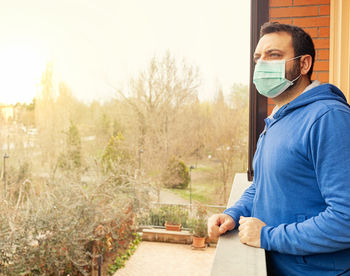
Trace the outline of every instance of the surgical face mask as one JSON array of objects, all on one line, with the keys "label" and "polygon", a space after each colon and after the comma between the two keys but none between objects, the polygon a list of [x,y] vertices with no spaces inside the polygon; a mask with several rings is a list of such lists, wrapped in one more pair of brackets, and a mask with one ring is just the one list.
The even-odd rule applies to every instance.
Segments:
[{"label": "surgical face mask", "polygon": [[259,93],[267,97],[272,98],[276,97],[282,93],[288,88],[293,85],[296,80],[301,76],[300,73],[298,77],[291,81],[285,78],[285,62],[301,57],[299,56],[287,60],[272,60],[270,61],[260,60],[256,63],[254,72],[253,81]]}]

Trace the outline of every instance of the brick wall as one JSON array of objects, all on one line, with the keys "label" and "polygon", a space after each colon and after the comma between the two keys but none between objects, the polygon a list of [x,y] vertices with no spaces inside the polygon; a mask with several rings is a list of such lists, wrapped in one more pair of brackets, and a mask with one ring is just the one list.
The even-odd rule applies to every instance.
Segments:
[{"label": "brick wall", "polygon": [[[317,79],[322,82],[328,82],[329,78],[329,53],[330,21],[330,0],[270,0],[270,6],[269,13],[270,21],[272,21],[289,24],[293,24],[301,27],[310,34],[314,42],[316,51],[314,69],[312,79]],[[273,108],[273,103],[269,99],[268,104],[268,114],[270,114]]]}]

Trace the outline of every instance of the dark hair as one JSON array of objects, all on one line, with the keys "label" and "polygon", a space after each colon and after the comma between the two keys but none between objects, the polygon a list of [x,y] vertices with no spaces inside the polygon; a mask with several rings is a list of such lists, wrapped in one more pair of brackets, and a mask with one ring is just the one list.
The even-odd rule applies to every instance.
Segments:
[{"label": "dark hair", "polygon": [[291,35],[292,39],[292,44],[294,51],[295,56],[306,55],[310,55],[312,58],[312,63],[310,69],[308,73],[309,79],[311,79],[315,57],[315,50],[313,42],[309,34],[305,32],[302,28],[295,26],[296,25],[283,24],[276,22],[267,22],[261,26],[260,33],[260,38],[267,34],[278,32],[285,32]]}]

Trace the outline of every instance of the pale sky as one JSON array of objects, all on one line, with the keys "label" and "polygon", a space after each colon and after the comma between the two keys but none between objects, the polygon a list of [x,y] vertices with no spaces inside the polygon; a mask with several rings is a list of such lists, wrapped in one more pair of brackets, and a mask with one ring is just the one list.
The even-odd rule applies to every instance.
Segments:
[{"label": "pale sky", "polygon": [[179,60],[185,59],[188,63],[198,66],[202,77],[202,84],[199,91],[200,99],[213,98],[219,85],[227,92],[234,83],[248,83],[249,75],[249,61],[250,1],[245,0],[92,0],[0,0],[0,103],[30,102],[35,95],[43,71],[47,62],[52,61],[56,80],[65,82],[72,90],[75,96],[84,101],[108,99],[115,96],[115,92],[108,85],[108,81],[118,88],[124,88],[130,79],[147,68],[150,60],[153,56],[162,57],[168,49]]}]

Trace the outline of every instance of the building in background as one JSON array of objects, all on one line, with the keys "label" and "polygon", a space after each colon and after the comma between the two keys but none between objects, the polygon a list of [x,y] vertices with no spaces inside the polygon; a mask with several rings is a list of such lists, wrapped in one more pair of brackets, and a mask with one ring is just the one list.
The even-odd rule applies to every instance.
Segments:
[{"label": "building in background", "polygon": [[[308,32],[314,41],[316,52],[314,68],[312,79],[331,83],[340,88],[345,95],[349,103],[350,97],[350,0],[251,0],[251,58],[253,54],[259,39],[259,33],[261,25],[267,21],[271,21],[289,24],[293,24],[303,28]],[[249,162],[248,177],[251,181],[253,176],[252,162],[256,147],[257,140],[264,127],[264,120],[271,112],[274,106],[273,102],[258,94],[252,81],[254,69],[254,62],[252,58],[250,64],[251,68],[250,85],[250,109]]]},{"label": "building in background", "polygon": [[6,121],[10,120],[8,119],[13,119],[14,117],[14,106],[12,105],[1,105],[0,103],[0,113],[2,118]]}]

